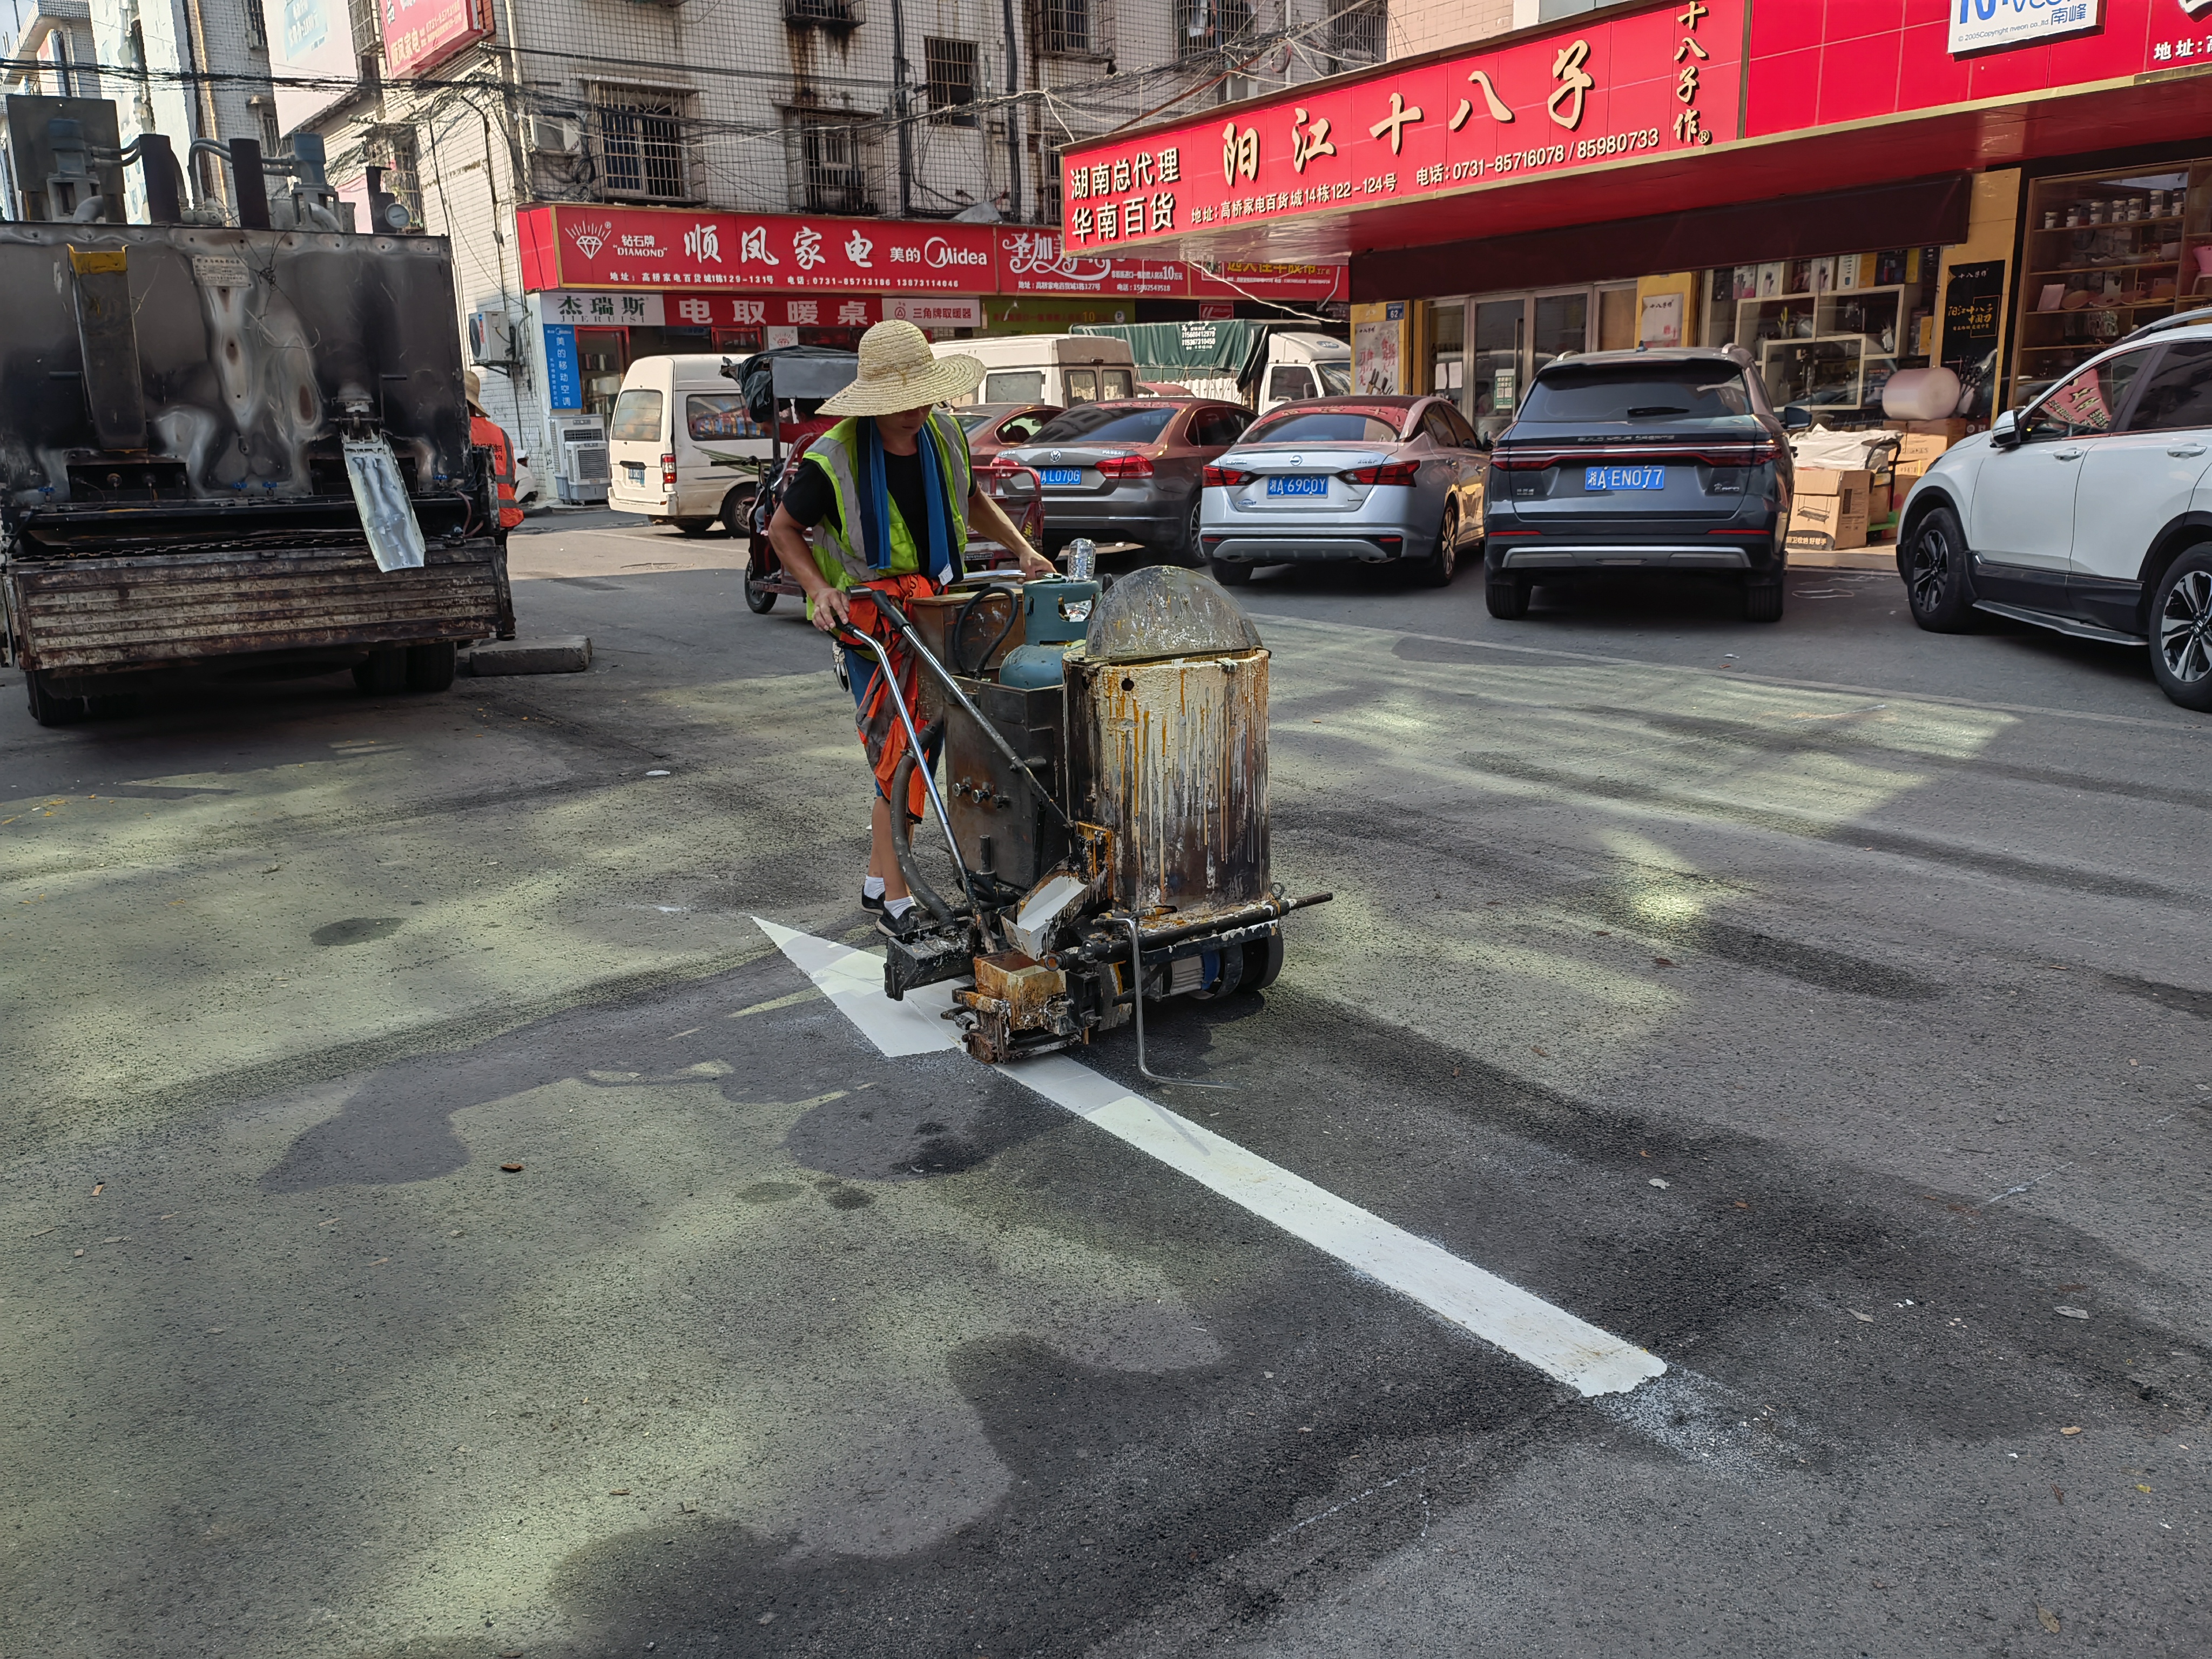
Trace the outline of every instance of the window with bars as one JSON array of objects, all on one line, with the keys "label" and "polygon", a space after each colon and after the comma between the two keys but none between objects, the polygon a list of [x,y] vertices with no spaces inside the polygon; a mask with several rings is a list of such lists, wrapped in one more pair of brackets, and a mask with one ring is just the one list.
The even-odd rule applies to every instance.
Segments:
[{"label": "window with bars", "polygon": [[268,29],[261,0],[243,0],[248,48],[265,50],[269,44]]},{"label": "window with bars", "polygon": [[363,159],[366,165],[383,167],[382,189],[398,199],[407,209],[415,224],[420,228],[425,221],[419,178],[419,155],[416,131],[412,126],[384,126],[369,129],[363,136]]},{"label": "window with bars", "polygon": [[805,211],[865,214],[875,212],[862,147],[851,115],[793,112],[789,118],[796,204]]},{"label": "window with bars", "polygon": [[1177,57],[1191,58],[1234,45],[1251,36],[1255,21],[1249,0],[1175,0],[1175,21]]},{"label": "window with bars", "polygon": [[972,106],[977,96],[977,46],[971,41],[926,37],[925,48],[927,94],[931,121],[939,125],[975,126],[975,116]]},{"label": "window with bars", "polygon": [[650,201],[680,202],[691,198],[688,94],[653,89],[594,87],[592,123],[601,191],[608,196]]},{"label": "window with bars", "polygon": [[1048,54],[1090,55],[1100,50],[1095,39],[1094,9],[1099,0],[1038,0],[1040,50]]},{"label": "window with bars", "polygon": [[1328,50],[1339,68],[1382,61],[1387,51],[1387,12],[1383,0],[1364,0],[1336,12],[1329,20]]}]

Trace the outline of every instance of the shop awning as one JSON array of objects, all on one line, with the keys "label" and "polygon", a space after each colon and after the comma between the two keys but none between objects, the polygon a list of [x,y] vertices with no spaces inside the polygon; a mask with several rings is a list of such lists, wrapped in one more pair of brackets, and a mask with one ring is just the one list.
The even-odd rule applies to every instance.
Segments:
[{"label": "shop awning", "polygon": [[2160,143],[2212,131],[2212,15],[2194,21],[2174,0],[2079,0],[2071,7],[1995,8],[2039,29],[2015,42],[1953,47],[1957,0],[1893,0],[1887,6],[1808,4],[1807,0],[1649,0],[1345,76],[1133,131],[1067,152],[1062,203],[1066,245],[1213,259],[1353,261],[1355,299],[1406,294],[1371,281],[1371,254],[1821,196],[2061,155]]}]

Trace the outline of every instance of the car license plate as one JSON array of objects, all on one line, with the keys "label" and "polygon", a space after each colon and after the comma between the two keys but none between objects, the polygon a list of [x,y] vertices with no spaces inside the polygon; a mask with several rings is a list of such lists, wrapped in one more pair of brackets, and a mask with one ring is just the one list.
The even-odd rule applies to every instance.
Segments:
[{"label": "car license plate", "polygon": [[1322,496],[1328,494],[1328,481],[1325,476],[1307,477],[1270,477],[1267,482],[1266,495],[1271,497],[1285,496]]},{"label": "car license plate", "polygon": [[1081,471],[1078,468],[1048,467],[1041,470],[1042,482],[1048,486],[1067,486],[1079,484],[1081,481]]},{"label": "car license plate", "polygon": [[627,479],[631,483],[642,484],[644,478],[644,468],[642,464],[635,464],[624,463],[624,469]]},{"label": "car license plate", "polygon": [[1585,468],[1585,492],[1608,492],[1619,490],[1660,489],[1664,487],[1665,470],[1664,466],[1591,466]]}]

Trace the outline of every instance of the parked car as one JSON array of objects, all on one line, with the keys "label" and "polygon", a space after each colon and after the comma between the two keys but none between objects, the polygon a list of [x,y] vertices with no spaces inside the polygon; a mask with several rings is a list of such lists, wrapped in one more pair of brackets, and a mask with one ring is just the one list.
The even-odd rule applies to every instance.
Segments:
[{"label": "parked car", "polygon": [[1965,631],[1978,611],[2094,641],[2146,648],[2157,684],[2179,707],[2212,711],[2212,310],[2198,310],[2140,329],[2021,409],[1997,415],[1988,433],[1963,440],[1932,463],[1908,496],[1900,527],[1899,565],[1916,623],[1932,632]]},{"label": "parked car", "polygon": [[1257,565],[1309,562],[1413,562],[1434,586],[1451,580],[1462,546],[1480,540],[1486,463],[1473,427],[1446,398],[1376,396],[1334,398],[1285,404],[1256,421],[1234,447],[1206,470],[1201,541],[1215,576],[1225,584],[1248,583]]},{"label": "parked car", "polygon": [[1786,433],[1810,426],[1810,415],[1795,405],[1778,415],[1745,354],[1731,348],[1616,350],[1557,359],[1537,372],[1510,425],[1494,440],[1485,513],[1486,598],[1491,615],[1505,619],[1525,617],[1534,586],[1555,590],[1626,568],[1652,574],[1736,576],[1747,619],[1771,623],[1781,617],[1792,465]]},{"label": "parked car", "polygon": [[[1006,458],[1036,469],[1042,480],[1048,553],[1077,535],[1103,542],[1136,542],[1194,561],[1199,556],[1201,483],[1206,466],[1243,432],[1251,416],[1243,407],[1208,400],[1159,398],[1102,402],[1070,408],[1042,428],[1030,444],[1005,451]],[[1018,499],[1027,495],[1027,479],[1002,483],[1000,493]]]},{"label": "parked car", "polygon": [[1062,412],[1060,405],[1038,403],[1002,403],[969,405],[957,409],[954,416],[967,435],[972,457],[978,465],[987,463],[1006,448],[1029,441],[1048,422]]},{"label": "parked car", "polygon": [[936,342],[932,348],[937,356],[958,356],[974,357],[985,365],[985,376],[969,404],[1038,402],[1068,408],[1079,404],[1130,398],[1135,391],[1136,370],[1127,343],[1117,338],[1081,335],[1018,335],[993,337],[956,339]]},{"label": "parked car", "polygon": [[718,465],[716,456],[765,459],[770,448],[767,435],[749,416],[739,386],[722,374],[722,355],[659,355],[638,358],[628,368],[611,421],[609,505],[614,510],[643,514],[654,523],[672,524],[688,535],[704,535],[720,519],[729,534],[744,533],[748,508],[757,489],[757,472]]}]

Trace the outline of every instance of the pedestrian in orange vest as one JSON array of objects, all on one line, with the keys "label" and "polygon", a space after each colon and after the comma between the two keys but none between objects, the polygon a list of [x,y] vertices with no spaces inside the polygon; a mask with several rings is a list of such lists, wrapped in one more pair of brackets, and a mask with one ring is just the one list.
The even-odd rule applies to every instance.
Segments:
[{"label": "pedestrian in orange vest", "polygon": [[524,520],[525,514],[516,502],[515,487],[516,475],[511,447],[503,428],[489,418],[481,403],[481,379],[476,371],[469,370],[465,376],[468,407],[471,414],[471,441],[472,447],[489,448],[493,453],[493,469],[498,499],[498,538],[503,545],[507,533]]}]

